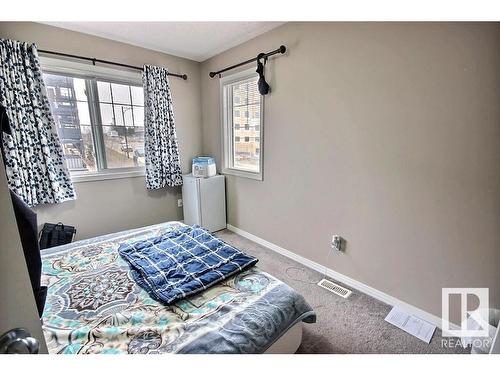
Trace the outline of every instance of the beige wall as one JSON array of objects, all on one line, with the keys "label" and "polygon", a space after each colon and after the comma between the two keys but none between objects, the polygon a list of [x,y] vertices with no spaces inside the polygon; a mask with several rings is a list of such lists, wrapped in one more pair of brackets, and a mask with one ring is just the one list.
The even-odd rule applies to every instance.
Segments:
[{"label": "beige wall", "polygon": [[[109,40],[36,23],[18,22],[0,22],[0,37],[37,43],[39,48],[115,61],[127,64],[140,66],[146,63],[167,67],[172,72],[184,73],[188,75],[187,82],[177,78],[170,79],[176,119],[176,128],[180,147],[182,169],[185,174],[189,171],[191,158],[201,153],[201,133],[200,64],[193,61]],[[167,188],[160,191],[146,191],[144,177],[115,180],[75,183],[78,200],[61,204],[41,207],[37,209],[39,223],[60,221],[77,227],[77,237],[81,239],[112,232],[166,221],[182,219],[182,209],[177,207],[177,200],[180,196],[180,188]]]},{"label": "beige wall", "polygon": [[[290,52],[269,62],[265,70],[273,92],[265,99],[264,181],[227,176],[228,222],[233,225],[432,313],[441,315],[441,287],[489,287],[491,303],[500,308],[500,25],[488,23],[289,23],[204,62],[201,73],[203,116],[203,153],[215,155],[221,167],[221,138],[219,104],[219,80],[207,78],[209,71],[224,67],[285,44]],[[326,258],[332,234],[341,234],[348,242],[346,253]]]}]

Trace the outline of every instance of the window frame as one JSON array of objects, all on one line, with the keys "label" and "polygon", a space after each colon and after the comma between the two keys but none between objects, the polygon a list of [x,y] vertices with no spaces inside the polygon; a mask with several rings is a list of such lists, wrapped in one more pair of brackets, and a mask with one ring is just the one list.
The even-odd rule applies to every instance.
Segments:
[{"label": "window frame", "polygon": [[229,89],[235,83],[257,78],[258,75],[253,68],[225,76],[220,79],[220,102],[222,134],[222,173],[262,181],[263,179],[264,153],[264,96],[260,95],[260,113],[259,120],[260,131],[259,136],[260,140],[259,145],[259,171],[257,172],[234,167],[234,161],[232,155],[234,154],[233,129],[233,117],[232,94]]},{"label": "window frame", "polygon": [[[87,99],[91,121],[91,126],[93,134],[93,144],[98,165],[107,167],[104,153],[105,149],[103,144],[104,140],[102,132],[102,125],[97,86],[97,80],[118,84],[143,87],[142,82],[141,73],[115,69],[87,64],[68,60],[51,58],[43,56],[39,56],[42,68],[42,73],[69,76],[86,80]],[[140,166],[136,167],[110,168],[99,169],[95,172],[88,172],[80,171],[70,172],[71,178],[73,182],[80,182],[106,180],[133,177],[145,176],[145,166]]]}]

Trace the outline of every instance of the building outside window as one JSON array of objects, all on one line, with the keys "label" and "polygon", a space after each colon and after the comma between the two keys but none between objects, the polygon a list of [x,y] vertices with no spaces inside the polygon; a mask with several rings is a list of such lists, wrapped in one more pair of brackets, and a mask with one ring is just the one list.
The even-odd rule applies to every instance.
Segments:
[{"label": "building outside window", "polygon": [[70,99],[73,97],[71,88],[69,87],[60,87],[59,89],[60,97],[68,99]]}]

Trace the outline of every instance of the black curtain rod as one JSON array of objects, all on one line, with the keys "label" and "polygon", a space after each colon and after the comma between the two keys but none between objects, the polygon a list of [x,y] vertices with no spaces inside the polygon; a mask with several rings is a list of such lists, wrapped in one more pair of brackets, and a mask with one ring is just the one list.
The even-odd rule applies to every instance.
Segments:
[{"label": "black curtain rod", "polygon": [[271,51],[267,53],[262,53],[257,56],[257,57],[249,59],[245,61],[231,66],[223,69],[216,72],[210,72],[209,75],[212,78],[219,74],[220,74],[227,71],[241,66],[256,61],[261,58],[266,58],[268,57],[279,53],[284,54],[286,51],[286,47],[282,44],[278,49]]},{"label": "black curtain rod", "polygon": [[[42,53],[72,58],[84,60],[92,62],[93,64],[100,63],[118,66],[133,69],[142,71],[144,68],[120,63],[99,59],[86,57],[82,56],[63,53],[45,50],[39,49],[38,52]],[[184,80],[187,80],[187,74],[177,74],[168,72],[168,75],[181,78]]]}]

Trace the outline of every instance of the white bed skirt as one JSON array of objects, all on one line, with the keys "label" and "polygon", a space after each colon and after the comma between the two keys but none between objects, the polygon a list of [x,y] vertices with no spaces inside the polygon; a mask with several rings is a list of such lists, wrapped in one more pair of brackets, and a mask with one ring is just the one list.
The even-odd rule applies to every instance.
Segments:
[{"label": "white bed skirt", "polygon": [[299,322],[294,325],[282,336],[272,345],[266,350],[264,354],[294,354],[300,346],[302,339],[302,322]]}]

